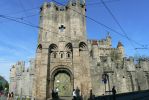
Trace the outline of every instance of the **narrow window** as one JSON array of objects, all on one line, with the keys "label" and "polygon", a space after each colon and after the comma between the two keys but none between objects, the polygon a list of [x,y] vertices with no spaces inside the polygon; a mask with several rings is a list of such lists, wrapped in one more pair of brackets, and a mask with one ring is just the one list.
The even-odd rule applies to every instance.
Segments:
[{"label": "narrow window", "polygon": [[68,53],[67,57],[70,58],[70,53]]},{"label": "narrow window", "polygon": [[54,53],[54,57],[55,59],[57,54],[55,53]]},{"label": "narrow window", "polygon": [[63,58],[63,54],[61,54],[61,58]]}]

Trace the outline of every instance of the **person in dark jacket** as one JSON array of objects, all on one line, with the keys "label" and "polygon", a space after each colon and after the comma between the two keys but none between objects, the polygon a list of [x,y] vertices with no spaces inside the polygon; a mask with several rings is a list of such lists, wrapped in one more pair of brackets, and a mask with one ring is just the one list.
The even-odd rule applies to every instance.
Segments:
[{"label": "person in dark jacket", "polygon": [[114,95],[116,95],[116,91],[115,86],[113,86],[112,91],[113,96],[113,100],[116,100],[116,96]]}]

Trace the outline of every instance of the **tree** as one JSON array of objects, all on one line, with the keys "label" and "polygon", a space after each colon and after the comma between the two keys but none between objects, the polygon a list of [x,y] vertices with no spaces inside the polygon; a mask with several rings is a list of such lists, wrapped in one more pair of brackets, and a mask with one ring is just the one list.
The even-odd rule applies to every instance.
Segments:
[{"label": "tree", "polygon": [[0,83],[0,91],[4,90],[3,85],[2,87],[2,83]]},{"label": "tree", "polygon": [[5,89],[6,87],[8,91],[9,89],[9,84],[7,82],[5,85]]}]

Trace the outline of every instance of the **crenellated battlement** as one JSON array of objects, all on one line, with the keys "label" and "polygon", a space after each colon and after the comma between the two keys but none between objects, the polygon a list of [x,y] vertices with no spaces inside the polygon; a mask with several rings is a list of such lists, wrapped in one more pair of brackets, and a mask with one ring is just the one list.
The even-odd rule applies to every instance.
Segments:
[{"label": "crenellated battlement", "polygon": [[109,32],[105,39],[97,40],[88,40],[87,43],[88,41],[88,46],[90,53],[91,57],[95,58],[100,59],[100,57],[107,56],[111,56],[112,58],[113,59],[122,60],[125,55],[124,52],[123,44],[120,42],[119,41],[116,48],[113,48],[112,46],[112,42],[111,42],[112,40],[111,35],[110,37]]},{"label": "crenellated battlement", "polygon": [[[81,8],[85,8],[85,1],[83,0],[80,1],[76,0],[77,1],[72,0],[70,1],[66,4],[61,4],[53,2],[48,2],[50,3],[45,2],[40,8],[40,12],[41,12],[47,9],[52,9],[56,11],[67,11],[68,9],[72,9],[72,7],[76,7],[76,6]],[[64,5],[64,6],[63,7],[63,5]]]},{"label": "crenellated battlement", "polygon": [[111,46],[111,38],[106,37],[106,39],[96,40],[88,40],[88,43],[91,45],[96,45],[100,48],[111,48],[112,44]]},{"label": "crenellated battlement", "polygon": [[11,69],[10,70],[10,77],[13,77],[20,76],[25,73],[33,73],[34,69],[34,65],[35,67],[34,63],[34,59],[31,59],[29,62],[29,67],[25,66],[25,61],[18,61],[16,64],[12,65]]}]

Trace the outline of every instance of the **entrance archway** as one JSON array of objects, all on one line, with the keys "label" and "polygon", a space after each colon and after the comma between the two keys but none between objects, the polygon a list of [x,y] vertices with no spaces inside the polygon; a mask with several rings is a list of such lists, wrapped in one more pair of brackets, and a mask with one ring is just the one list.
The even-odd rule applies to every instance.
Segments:
[{"label": "entrance archway", "polygon": [[58,94],[60,96],[72,96],[73,86],[73,76],[70,70],[65,68],[58,68],[60,69],[56,69],[52,74],[52,80],[53,80],[52,84],[53,82],[52,86],[54,90],[55,90],[57,87],[59,91]]}]

